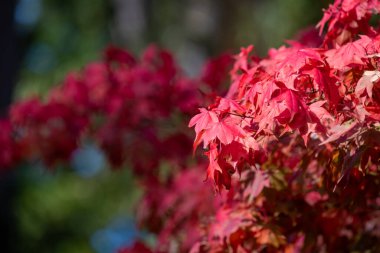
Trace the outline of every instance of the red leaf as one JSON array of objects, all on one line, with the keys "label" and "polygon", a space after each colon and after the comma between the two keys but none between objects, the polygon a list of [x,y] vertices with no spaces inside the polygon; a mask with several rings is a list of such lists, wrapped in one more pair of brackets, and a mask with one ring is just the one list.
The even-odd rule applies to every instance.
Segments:
[{"label": "red leaf", "polygon": [[265,187],[269,187],[269,183],[270,183],[268,176],[264,173],[259,170],[256,170],[255,172],[255,176],[253,182],[248,186],[247,187],[244,192],[245,197],[248,197],[248,202],[252,202],[253,199],[259,195],[264,188]]},{"label": "red leaf", "polygon": [[316,191],[312,191],[308,193],[307,193],[305,197],[305,201],[311,206],[313,206],[317,203],[324,200],[327,200],[328,196],[326,195],[322,195],[318,192]]},{"label": "red leaf", "polygon": [[331,130],[331,134],[332,133],[326,140],[319,144],[322,145],[335,141],[341,137],[346,134],[355,127],[357,126],[357,122],[354,121],[348,124],[334,126]]},{"label": "red leaf", "polygon": [[361,60],[366,56],[366,46],[372,41],[368,37],[364,36],[362,38],[354,42],[351,42],[344,45],[337,49],[333,49],[326,52],[325,54],[327,57],[327,61],[331,67],[336,68],[340,70],[343,70],[350,67],[348,65],[357,64],[361,65],[365,63]]},{"label": "red leaf", "polygon": [[213,124],[218,122],[219,121],[217,116],[215,112],[206,110],[207,109],[201,108],[199,109],[201,113],[200,113],[194,116],[190,121],[188,125],[188,127],[193,127],[195,124],[195,129],[196,133],[198,133],[202,130],[211,128]]},{"label": "red leaf", "polygon": [[313,68],[313,69],[307,72],[313,79],[316,84],[324,93],[331,105],[336,106],[340,100],[341,98],[339,94],[338,86],[336,85],[337,79],[332,76],[329,72],[329,70],[318,68]]},{"label": "red leaf", "polygon": [[279,102],[284,102],[285,107],[284,105],[282,112],[275,118],[282,124],[287,124],[293,121],[295,117],[296,114],[301,114],[303,115],[307,112],[301,110],[305,110],[304,109],[296,93],[292,90],[287,90],[275,99]]},{"label": "red leaf", "polygon": [[217,138],[219,139],[221,143],[226,144],[230,144],[235,138],[239,138],[244,137],[244,133],[243,129],[238,126],[238,120],[229,116],[221,121],[213,124],[211,128],[206,130],[203,136],[203,140],[205,146],[213,140]]},{"label": "red leaf", "polygon": [[372,92],[374,83],[378,81],[380,78],[380,71],[374,70],[376,71],[365,71],[363,75],[359,80],[356,87],[355,92],[356,96],[359,98],[363,95],[365,91],[366,91],[369,98],[372,98]]},{"label": "red leaf", "polygon": [[226,98],[221,98],[220,101],[218,108],[219,110],[224,111],[234,112],[241,113],[245,112],[245,108],[243,107],[234,100]]},{"label": "red leaf", "polygon": [[317,101],[309,106],[310,111],[316,115],[319,120],[323,120],[325,119],[333,121],[334,119],[331,115],[326,109],[322,107],[326,102],[324,101]]},{"label": "red leaf", "polygon": [[217,159],[218,161],[218,152],[217,147],[215,143],[211,143],[213,144],[210,144],[210,150],[204,153],[208,156],[209,161],[209,165],[207,169],[207,173],[206,180],[208,179],[212,179],[215,183],[215,173],[220,172],[218,173],[222,173],[222,170],[219,165]]}]

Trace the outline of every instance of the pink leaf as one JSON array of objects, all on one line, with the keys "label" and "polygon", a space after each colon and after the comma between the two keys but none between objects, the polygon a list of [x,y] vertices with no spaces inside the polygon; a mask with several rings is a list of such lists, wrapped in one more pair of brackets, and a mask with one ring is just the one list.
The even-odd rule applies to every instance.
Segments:
[{"label": "pink leaf", "polygon": [[218,122],[218,118],[215,112],[206,110],[207,109],[201,108],[199,109],[201,113],[200,113],[194,116],[190,121],[188,125],[189,127],[193,127],[195,124],[195,129],[196,133],[198,133],[202,130],[211,128],[213,124],[214,123]]},{"label": "pink leaf", "polygon": [[331,130],[332,134],[324,141],[321,143],[319,144],[322,145],[335,141],[341,137],[346,134],[356,126],[357,126],[357,122],[354,121],[348,124],[334,126]]},{"label": "pink leaf", "polygon": [[305,201],[311,206],[313,206],[317,203],[324,200],[327,200],[328,196],[326,195],[322,195],[318,192],[314,191],[310,191],[312,192],[307,193],[305,197]]},{"label": "pink leaf", "polygon": [[217,159],[218,161],[218,151],[215,143],[214,143],[210,145],[210,150],[205,153],[208,157],[209,161],[209,165],[207,169],[207,175],[206,180],[209,179],[215,181],[215,173],[218,172],[222,173],[222,170],[219,165]]},{"label": "pink leaf", "polygon": [[366,91],[369,98],[372,98],[373,92],[372,93],[374,83],[378,81],[380,78],[380,71],[374,70],[376,71],[365,71],[363,75],[359,80],[355,90],[355,93],[358,98],[361,97],[364,93]]},{"label": "pink leaf", "polygon": [[208,143],[217,138],[219,139],[221,143],[225,144],[229,144],[235,139],[233,138],[241,137],[239,138],[244,137],[244,133],[243,129],[239,127],[237,119],[230,117],[228,117],[219,122],[213,124],[211,128],[206,130],[203,136],[204,144],[204,145],[208,145]]},{"label": "pink leaf", "polygon": [[256,170],[255,172],[255,176],[253,181],[246,189],[244,193],[245,196],[248,197],[248,201],[251,202],[252,202],[253,199],[259,195],[264,188],[265,187],[269,187],[269,179],[267,175],[259,170]]},{"label": "pink leaf", "polygon": [[333,49],[326,52],[327,59],[326,59],[330,66],[337,69],[342,70],[348,68],[352,64],[360,64],[358,65],[364,64],[363,59],[366,55],[366,46],[372,41],[368,37],[364,36],[362,38],[354,42],[348,43],[337,49]]}]

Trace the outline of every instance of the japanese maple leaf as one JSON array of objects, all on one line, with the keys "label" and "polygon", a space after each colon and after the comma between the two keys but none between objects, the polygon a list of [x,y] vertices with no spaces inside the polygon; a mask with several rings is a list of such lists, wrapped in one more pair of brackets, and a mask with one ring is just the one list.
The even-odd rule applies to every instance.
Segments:
[{"label": "japanese maple leaf", "polygon": [[214,143],[212,143],[211,142],[209,151],[205,152],[206,156],[208,156],[209,161],[209,165],[207,169],[207,173],[206,180],[209,179],[213,180],[215,183],[215,173],[220,172],[218,173],[222,173],[222,170],[218,163],[218,152],[217,145]]},{"label": "japanese maple leaf", "polygon": [[331,105],[336,106],[340,100],[341,98],[339,94],[339,87],[334,84],[338,81],[335,77],[330,74],[328,69],[320,68],[314,68],[308,71],[304,71],[307,73],[312,77],[314,82],[323,92],[327,99],[330,103]]},{"label": "japanese maple leaf", "polygon": [[371,11],[371,9],[377,9],[378,7],[378,1],[374,0],[369,0],[371,1],[365,0],[344,0],[342,3],[342,10],[346,11],[347,12],[354,10],[357,18],[357,20],[361,20],[367,13]]},{"label": "japanese maple leaf", "polygon": [[228,111],[233,112],[242,113],[246,111],[243,107],[234,100],[227,98],[221,98],[220,101],[218,108],[219,110],[224,111]]},{"label": "japanese maple leaf", "polygon": [[268,103],[277,93],[278,95],[278,91],[280,91],[280,89],[274,80],[271,80],[267,82],[260,84],[262,85],[262,89],[264,94],[263,95],[263,101],[264,103]]},{"label": "japanese maple leaf", "polygon": [[261,82],[258,82],[253,85],[246,91],[245,96],[246,100],[250,102],[254,108],[256,112],[260,110],[262,106],[263,102],[263,94],[264,92],[263,87]]},{"label": "japanese maple leaf", "polygon": [[276,125],[275,117],[276,117],[285,109],[282,109],[284,106],[277,102],[273,100],[271,100],[267,106],[263,107],[262,113],[255,118],[255,120],[258,124],[259,128],[257,131],[256,135],[260,133],[262,131],[273,134],[272,130],[273,131]]},{"label": "japanese maple leaf", "polygon": [[316,115],[319,120],[325,120],[325,119],[333,121],[334,119],[331,115],[323,106],[326,102],[327,101],[318,101],[314,103],[312,103],[309,107],[310,111]]},{"label": "japanese maple leaf", "polygon": [[358,41],[348,43],[336,49],[329,50],[325,54],[327,57],[327,61],[331,67],[341,70],[343,70],[349,67],[349,65],[356,64],[360,65],[364,63],[362,59],[366,56],[366,47],[371,41],[367,36],[363,36]]},{"label": "japanese maple leaf", "polygon": [[324,141],[321,143],[319,144],[322,145],[323,145],[337,140],[343,136],[347,134],[351,131],[356,127],[358,126],[358,123],[355,121],[351,121],[353,122],[342,124],[343,125],[338,125],[334,127],[330,130],[331,135]]},{"label": "japanese maple leaf", "polygon": [[237,141],[233,141],[233,142],[227,145],[223,146],[223,147],[220,154],[221,157],[225,157],[234,162],[238,161],[238,160],[243,158],[247,158],[248,153],[246,148],[241,143]]},{"label": "japanese maple leaf", "polygon": [[[332,116],[323,106],[326,102],[327,101],[318,101],[308,106],[309,111],[308,115],[310,119],[307,123],[307,127],[301,134],[303,139],[306,146],[308,145],[309,139],[310,134],[315,133],[325,133],[327,128],[328,128],[334,123],[334,119]],[[319,135],[313,135],[313,139],[318,138],[319,138]]]},{"label": "japanese maple leaf", "polygon": [[252,149],[252,150],[256,151],[260,150],[260,146],[256,139],[255,140],[252,136],[246,135],[246,137],[241,139],[242,140],[240,140],[244,147],[248,150]]},{"label": "japanese maple leaf", "polygon": [[214,123],[213,123],[212,127],[206,130],[205,131],[203,135],[204,146],[207,146],[212,140],[219,139],[221,143],[226,144],[230,144],[236,137],[240,137],[240,138],[245,136],[244,131],[238,124],[239,120],[240,119],[232,117],[228,117],[218,122]]},{"label": "japanese maple leaf", "polygon": [[342,10],[343,10],[347,12],[353,9],[359,4],[367,1],[359,0],[345,0],[341,1],[342,3]]},{"label": "japanese maple leaf", "polygon": [[361,97],[365,91],[366,91],[369,98],[372,98],[372,92],[374,83],[378,81],[380,78],[380,71],[376,70],[374,71],[365,71],[363,75],[359,80],[357,85],[355,89],[355,93],[357,97]]},{"label": "japanese maple leaf", "polygon": [[[281,70],[276,76],[276,80],[279,81],[285,85],[288,89],[297,90],[295,87],[295,81],[298,77],[299,76],[294,70],[293,72],[293,67],[289,66],[286,66],[281,69]],[[289,70],[286,70],[287,69]]]},{"label": "japanese maple leaf", "polygon": [[[286,71],[286,73],[284,74],[290,75],[297,71],[304,66],[309,63],[309,60],[321,61],[321,57],[320,54],[313,49],[300,49],[295,52],[289,52],[289,54],[282,62],[279,67],[280,68],[280,72],[282,71]],[[283,68],[286,67],[288,66],[291,68]]]},{"label": "japanese maple leaf", "polygon": [[253,80],[255,75],[257,72],[258,66],[256,66],[246,71],[246,72],[242,74],[238,80],[238,86],[236,87],[238,90],[238,92],[237,99],[241,99],[245,93],[247,88],[248,84],[252,83]]},{"label": "japanese maple leaf", "polygon": [[226,239],[230,238],[231,234],[232,234],[238,230],[243,228],[243,229],[252,225],[252,223],[255,219],[250,209],[244,208],[235,207],[231,209],[225,207],[219,209],[215,217],[215,221],[210,228],[210,234],[213,238],[217,238],[222,241]]},{"label": "japanese maple leaf", "polygon": [[233,77],[237,75],[237,74],[240,70],[247,71],[248,69],[248,64],[249,56],[250,52],[254,49],[254,46],[252,45],[247,46],[249,47],[243,48],[242,46],[240,54],[236,56],[235,57],[236,60],[232,70],[231,69],[231,74]]},{"label": "japanese maple leaf", "polygon": [[248,197],[248,202],[252,202],[253,199],[259,195],[264,188],[265,187],[269,187],[269,183],[270,183],[268,176],[266,174],[259,170],[255,170],[255,175],[254,179],[249,186],[245,189],[244,193],[245,197]]},{"label": "japanese maple leaf", "polygon": [[366,117],[371,115],[366,109],[363,105],[360,104],[356,106],[354,110],[354,114],[357,120],[358,118],[359,122],[364,122],[366,118]]},{"label": "japanese maple leaf", "polygon": [[303,107],[300,101],[300,100],[295,92],[291,90],[286,90],[286,91],[276,98],[276,100],[280,102],[284,102],[286,106],[284,107],[285,109],[276,117],[282,125],[283,124],[289,123],[294,120],[294,118],[297,114],[301,113],[304,108]]},{"label": "japanese maple leaf", "polygon": [[196,133],[198,133],[202,130],[211,128],[213,124],[219,122],[218,117],[215,112],[207,110],[204,108],[200,108],[200,113],[194,116],[190,121],[188,125],[188,127],[193,127],[195,124],[195,128]]},{"label": "japanese maple leaf", "polygon": [[316,28],[319,28],[319,35],[322,35],[323,30],[326,24],[331,19],[330,23],[328,27],[328,30],[329,32],[337,21],[338,20],[336,16],[339,13],[338,8],[338,7],[341,2],[342,1],[335,1],[333,5],[330,4],[328,9],[324,11],[324,15],[321,21],[317,24]]}]

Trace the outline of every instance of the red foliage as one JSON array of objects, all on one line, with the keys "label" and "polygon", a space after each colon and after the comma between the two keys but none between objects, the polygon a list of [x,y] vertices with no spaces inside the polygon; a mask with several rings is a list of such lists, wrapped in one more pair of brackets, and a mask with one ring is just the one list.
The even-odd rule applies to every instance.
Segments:
[{"label": "red foliage", "polygon": [[[111,47],[106,50],[104,61],[88,64],[81,73],[70,73],[61,85],[50,91],[45,100],[33,98],[17,102],[11,107],[9,120],[0,121],[0,144],[4,147],[0,152],[0,168],[11,168],[22,162],[39,159],[52,169],[58,164],[68,164],[74,151],[89,140],[98,145],[106,156],[111,167],[118,168],[125,166],[131,168],[140,182],[145,192],[140,205],[137,217],[140,226],[157,235],[160,251],[167,251],[175,241],[181,251],[189,250],[193,244],[200,239],[200,221],[212,216],[218,204],[212,190],[202,180],[202,168],[205,164],[205,160],[198,157],[194,163],[191,154],[192,134],[185,124],[201,105],[203,100],[209,101],[215,97],[215,93],[221,93],[222,82],[227,78],[228,65],[233,57],[225,54],[206,63],[202,77],[198,79],[189,79],[182,74],[169,52],[150,46],[143,54],[140,60],[135,59],[131,54],[119,48]],[[120,252],[151,252],[141,243],[136,243],[132,248]]]},{"label": "red foliage", "polygon": [[380,196],[375,191],[379,187],[380,165],[379,157],[380,143],[380,126],[379,121],[380,97],[374,95],[378,90],[380,77],[378,67],[380,35],[369,24],[370,15],[379,11],[379,1],[343,1],[331,5],[318,25],[322,34],[324,25],[328,27],[321,47],[308,48],[305,42],[290,42],[290,46],[270,50],[267,58],[250,57],[253,47],[243,48],[238,56],[231,74],[231,86],[225,98],[218,98],[208,108],[203,108],[190,121],[189,127],[195,126],[196,136],[194,146],[202,143],[209,161],[207,174],[219,192],[223,187],[234,192],[233,200],[217,211],[215,222],[205,229],[205,238],[193,247],[193,252],[347,252],[368,249],[374,251],[379,250],[378,203]]},{"label": "red foliage", "polygon": [[[140,226],[156,235],[157,242],[153,250],[140,242],[119,252],[261,252],[380,252],[380,196],[378,190],[380,186],[380,41],[379,28],[370,27],[369,21],[372,15],[380,10],[379,2],[372,0],[337,0],[325,13],[319,25],[321,38],[311,31],[299,35],[299,39],[277,49],[270,49],[266,58],[251,56],[254,46],[240,49],[230,72],[231,84],[227,94],[223,93],[222,83],[232,57],[225,56],[209,61],[199,79],[191,80],[183,76],[169,52],[150,46],[139,60],[117,47],[106,50],[104,62],[90,64],[80,73],[70,74],[63,84],[50,93],[45,102],[35,99],[19,102],[12,107],[9,120],[0,122],[0,142],[3,148],[0,154],[0,166],[14,166],[21,161],[40,158],[49,166],[68,160],[72,152],[85,140],[92,139],[100,146],[113,167],[129,166],[140,181],[145,193],[136,212]],[[191,152],[191,135],[186,127],[186,122],[195,129],[196,135]],[[199,146],[203,147],[208,166],[196,150]],[[217,196],[201,179],[214,185]]]}]

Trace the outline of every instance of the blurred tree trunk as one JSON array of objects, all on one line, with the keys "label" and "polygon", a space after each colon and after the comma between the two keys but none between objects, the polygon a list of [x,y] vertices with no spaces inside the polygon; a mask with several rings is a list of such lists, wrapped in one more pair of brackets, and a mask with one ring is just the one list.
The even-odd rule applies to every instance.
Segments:
[{"label": "blurred tree trunk", "polygon": [[236,24],[238,23],[239,7],[241,6],[241,2],[239,5],[235,0],[226,0],[220,1],[219,12],[219,28],[216,35],[217,40],[215,43],[214,49],[217,52],[222,52],[226,50],[235,49],[236,45],[236,33],[237,29]]},{"label": "blurred tree trunk", "polygon": [[15,83],[18,66],[19,59],[17,51],[17,43],[14,20],[14,13],[16,2],[16,0],[10,0],[6,1],[2,1],[0,9],[0,46],[1,50],[0,59],[0,116],[4,117],[6,113],[8,107],[11,102]]},{"label": "blurred tree trunk", "polygon": [[[16,0],[7,0],[0,3],[0,47],[1,51],[0,56],[0,118],[7,116],[7,110],[11,102],[18,69],[19,61],[17,50],[17,41],[14,20],[14,12],[16,4]],[[1,252],[12,252],[12,244],[15,243],[15,219],[13,213],[13,199],[15,195],[15,177],[13,172],[3,173],[0,176],[0,238]]]}]

